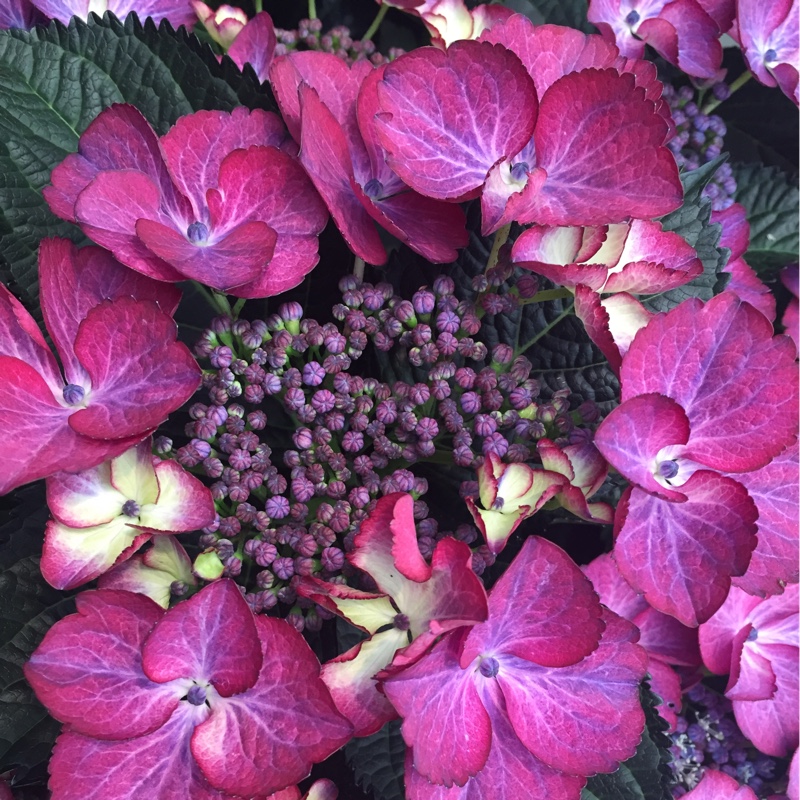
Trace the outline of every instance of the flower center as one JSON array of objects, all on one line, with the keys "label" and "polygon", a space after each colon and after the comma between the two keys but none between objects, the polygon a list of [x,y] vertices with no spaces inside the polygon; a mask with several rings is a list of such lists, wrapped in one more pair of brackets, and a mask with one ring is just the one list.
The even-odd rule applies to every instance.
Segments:
[{"label": "flower center", "polygon": [[209,231],[207,226],[201,222],[193,222],[188,227],[186,233],[187,238],[193,243],[198,244],[204,242],[208,239]]},{"label": "flower center", "polygon": [[189,690],[185,699],[191,704],[197,706],[203,705],[206,701],[206,692],[205,688],[199,685],[195,684]]},{"label": "flower center", "polygon": [[777,61],[777,53],[775,49],[771,48],[765,52],[764,57],[765,62],[773,62]]},{"label": "flower center", "polygon": [[666,461],[662,461],[658,466],[658,472],[660,476],[667,480],[674,478],[679,473],[679,467],[677,461],[673,460],[668,460]]},{"label": "flower center", "polygon": [[370,199],[374,199],[378,197],[382,194],[384,188],[379,180],[375,178],[371,178],[364,186],[364,192]]},{"label": "flower center", "polygon": [[753,641],[757,640],[758,636],[758,631],[756,628],[752,628],[748,634],[747,639],[747,641]]},{"label": "flower center", "polygon": [[393,623],[395,628],[401,631],[407,631],[410,627],[410,620],[405,614],[399,613],[394,617]]},{"label": "flower center", "polygon": [[625,17],[625,22],[630,26],[636,25],[640,19],[640,15],[637,10],[633,10]]},{"label": "flower center", "polygon": [[513,165],[510,170],[510,174],[512,179],[517,182],[524,181],[528,175],[530,168],[528,162],[522,161]]},{"label": "flower center", "polygon": [[127,500],[122,507],[122,511],[123,515],[131,517],[138,517],[140,512],[140,506],[133,500]]},{"label": "flower center", "polygon": [[67,384],[64,388],[62,393],[65,401],[68,405],[73,406],[78,404],[83,400],[85,393],[84,389],[81,386],[73,384]]},{"label": "flower center", "polygon": [[499,671],[499,662],[493,657],[482,658],[479,667],[479,671],[485,678],[495,677]]}]

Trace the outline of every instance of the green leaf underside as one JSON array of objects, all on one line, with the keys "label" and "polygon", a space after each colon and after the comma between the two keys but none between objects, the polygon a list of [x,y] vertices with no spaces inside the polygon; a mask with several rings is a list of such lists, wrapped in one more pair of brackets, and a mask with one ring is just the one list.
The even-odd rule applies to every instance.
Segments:
[{"label": "green leaf underside", "polygon": [[132,13],[123,23],[107,13],[102,20],[93,14],[87,24],[74,17],[68,27],[56,21],[45,28],[0,31],[0,249],[0,276],[32,309],[38,306],[36,253],[40,239],[50,236],[64,236],[80,244],[86,240],[79,228],[52,215],[41,194],[53,170],[68,154],[77,150],[79,136],[102,110],[114,103],[132,103],[144,114],[160,136],[181,116],[203,109],[231,110],[240,105],[273,109],[275,104],[267,90],[261,90],[250,68],[244,76],[228,57],[220,65],[210,48],[181,28],[177,32],[165,21],[158,27],[149,19],[143,26]]},{"label": "green leaf underside", "polygon": [[789,263],[798,261],[799,256],[798,215],[797,210],[800,197],[796,177],[790,176],[776,167],[769,167],[757,164],[734,165],[733,170],[737,183],[737,191],[734,199],[745,207],[750,228],[750,243],[745,258],[748,264],[765,277]]}]

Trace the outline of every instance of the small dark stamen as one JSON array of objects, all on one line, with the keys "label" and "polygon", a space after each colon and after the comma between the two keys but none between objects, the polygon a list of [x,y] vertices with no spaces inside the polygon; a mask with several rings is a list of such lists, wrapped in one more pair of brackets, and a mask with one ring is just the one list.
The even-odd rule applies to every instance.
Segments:
[{"label": "small dark stamen", "polygon": [[771,48],[765,52],[764,57],[765,62],[773,62],[777,60],[777,53],[775,49]]},{"label": "small dark stamen", "polygon": [[192,705],[199,706],[205,703],[206,699],[206,691],[204,687],[194,684],[189,690],[185,699]]},{"label": "small dark stamen", "polygon": [[200,243],[206,241],[209,233],[208,228],[203,222],[193,222],[188,226],[186,234],[187,238],[193,243]]},{"label": "small dark stamen", "polygon": [[525,179],[529,172],[530,168],[528,163],[523,161],[515,164],[511,167],[510,174],[514,181],[521,181]]},{"label": "small dark stamen", "polygon": [[487,678],[494,677],[499,673],[499,662],[493,657],[483,658],[479,666],[479,670],[482,675]]},{"label": "small dark stamen", "polygon": [[677,462],[673,460],[664,461],[659,464],[658,469],[660,476],[668,480],[673,478],[678,474],[679,470]]},{"label": "small dark stamen", "polygon": [[125,516],[134,517],[138,517],[140,512],[140,506],[133,500],[127,500],[124,504],[122,508],[122,512]]},{"label": "small dark stamen", "polygon": [[62,393],[65,401],[68,405],[76,405],[82,401],[85,395],[84,389],[80,386],[72,384],[67,384],[64,388]]},{"label": "small dark stamen", "polygon": [[394,618],[394,627],[401,631],[407,631],[410,627],[410,620],[405,614],[399,613]]},{"label": "small dark stamen", "polygon": [[626,23],[630,26],[632,26],[639,22],[640,18],[640,14],[636,10],[632,10],[625,18]]},{"label": "small dark stamen", "polygon": [[384,188],[381,182],[377,178],[372,178],[364,185],[364,192],[370,199],[374,199],[382,195]]}]

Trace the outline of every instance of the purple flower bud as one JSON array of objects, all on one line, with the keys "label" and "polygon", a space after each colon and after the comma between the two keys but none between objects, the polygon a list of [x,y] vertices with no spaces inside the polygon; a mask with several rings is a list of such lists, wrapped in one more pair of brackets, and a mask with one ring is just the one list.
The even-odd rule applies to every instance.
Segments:
[{"label": "purple flower bud", "polygon": [[219,458],[213,457],[205,458],[202,463],[205,474],[209,477],[214,479],[218,478],[222,475],[224,467],[223,463]]},{"label": "purple flower bud", "polygon": [[326,389],[316,391],[311,400],[311,404],[317,413],[324,413],[333,410],[336,403],[336,399],[333,393]]},{"label": "purple flower bud", "polygon": [[434,293],[439,297],[451,296],[455,290],[455,282],[448,276],[440,275],[434,280],[433,287]]},{"label": "purple flower bud", "polygon": [[491,451],[502,458],[507,453],[509,446],[508,441],[499,433],[493,433],[485,438],[482,444],[482,450],[484,455],[488,455]]},{"label": "purple flower bud", "polygon": [[504,459],[511,463],[523,463],[529,460],[531,456],[530,448],[523,444],[519,443],[515,443],[510,445]]},{"label": "purple flower bud", "polygon": [[164,436],[155,437],[154,444],[154,449],[157,454],[162,455],[166,455],[171,452],[173,443],[171,438]]},{"label": "purple flower bud", "polygon": [[294,432],[292,439],[295,447],[300,450],[307,450],[314,446],[312,431],[307,428],[301,428]]},{"label": "purple flower bud", "polygon": [[460,399],[460,405],[464,412],[468,414],[474,414],[480,411],[481,407],[480,396],[475,392],[470,391],[464,393]]},{"label": "purple flower bud", "polygon": [[265,509],[268,515],[274,519],[283,519],[289,515],[290,505],[287,498],[282,496],[270,497],[266,502]]},{"label": "purple flower bud", "polygon": [[281,580],[289,580],[295,573],[294,559],[287,557],[277,557],[272,564],[272,572]]},{"label": "purple flower bud", "polygon": [[294,559],[294,566],[295,574],[303,576],[308,576],[316,572],[317,563],[314,558],[300,556]]},{"label": "purple flower bud", "polygon": [[461,325],[461,320],[455,312],[447,310],[440,313],[439,314],[436,319],[436,329],[441,332],[453,334],[457,333]]},{"label": "purple flower bud", "polygon": [[455,464],[460,467],[471,468],[475,459],[475,455],[469,447],[456,447],[453,452],[453,459]]},{"label": "purple flower bud", "polygon": [[426,315],[432,313],[435,307],[436,298],[434,294],[426,289],[421,289],[413,295],[412,300],[413,307],[416,313],[422,315]]}]

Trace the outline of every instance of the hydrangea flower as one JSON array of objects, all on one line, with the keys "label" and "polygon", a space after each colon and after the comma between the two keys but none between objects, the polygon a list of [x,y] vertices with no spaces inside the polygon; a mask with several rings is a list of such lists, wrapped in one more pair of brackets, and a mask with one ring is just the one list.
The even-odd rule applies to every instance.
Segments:
[{"label": "hydrangea flower", "polygon": [[523,548],[489,594],[489,619],[473,627],[460,629],[443,637],[427,655],[408,668],[383,680],[383,690],[403,719],[401,732],[409,748],[406,764],[406,789],[408,800],[464,800],[481,797],[528,797],[533,786],[538,797],[554,800],[577,800],[588,774],[613,771],[635,751],[645,722],[637,688],[646,668],[646,653],[635,642],[635,628],[602,607],[588,580],[558,547],[534,536],[526,540]]},{"label": "hydrangea flower", "polygon": [[800,712],[798,696],[798,624],[800,613],[798,584],[788,586],[782,595],[761,599],[747,594],[736,586],[732,588],[724,604],[713,617],[700,627],[700,647],[704,663],[712,672],[730,675],[725,694],[731,700],[738,725],[757,748],[768,755],[787,758],[800,744]]},{"label": "hydrangea flower", "polygon": [[454,202],[481,196],[483,235],[489,234],[511,221],[557,225],[601,225],[635,216],[648,219],[678,207],[682,193],[674,158],[664,145],[670,129],[660,99],[661,87],[651,66],[619,59],[617,49],[598,38],[556,26],[534,26],[526,17],[516,14],[484,31],[479,41],[458,41],[445,51],[421,49],[405,55],[388,65],[378,86],[377,133],[391,168],[413,189],[427,196]]},{"label": "hydrangea flower", "polygon": [[238,35],[248,22],[248,18],[245,12],[240,8],[225,4],[213,9],[201,0],[191,0],[191,5],[199,20],[205,28],[211,38],[226,50],[231,46]]},{"label": "hydrangea flower", "polygon": [[758,0],[737,0],[737,22],[735,30],[749,68],[759,82],[769,87],[779,86],[785,95],[797,105],[800,101],[798,93],[798,71],[800,67],[800,25],[797,0],[775,0],[769,3],[763,3]]},{"label": "hydrangea flower", "polygon": [[6,442],[20,442],[22,446],[6,448],[0,471],[0,493],[60,471],[78,472],[92,467],[127,450],[147,436],[194,393],[200,382],[200,370],[186,346],[176,341],[177,328],[170,315],[181,296],[177,290],[125,269],[105,252],[97,248],[76,249],[69,240],[42,240],[39,251],[40,298],[46,327],[60,357],[63,373],[32,317],[5,287],[0,287],[0,433]]},{"label": "hydrangea flower", "polygon": [[47,502],[54,519],[47,523],[41,569],[46,580],[58,589],[70,589],[92,580],[132,555],[156,533],[177,533],[197,530],[211,524],[217,515],[209,489],[174,461],[163,461],[151,455],[152,442],[149,438],[123,454],[92,469],[74,473],[60,472],[47,479]]},{"label": "hydrangea flower", "polygon": [[648,670],[652,689],[662,700],[658,706],[659,714],[670,724],[670,731],[674,730],[682,703],[682,689],[680,676],[672,667],[677,666],[695,669],[701,665],[697,630],[685,626],[675,619],[652,608],[645,599],[629,586],[622,577],[611,554],[603,554],[581,569],[590,580],[602,603],[612,611],[636,626],[640,632],[639,644],[646,649],[649,659]]},{"label": "hydrangea flower", "polygon": [[[761,313],[729,292],[707,301],[688,300],[666,314],[657,315],[637,334],[621,365],[622,403],[601,423],[594,440],[603,456],[632,483],[617,506],[615,557],[623,577],[655,607],[691,626],[707,620],[726,599],[732,576],[744,576],[756,544],[756,505],[738,476],[764,468],[797,438],[797,376],[794,347],[787,337],[773,337],[772,326]],[[771,540],[769,525],[758,536],[769,541],[765,548],[782,550],[781,537]],[[770,504],[773,488],[762,487],[763,501]]]},{"label": "hydrangea flower", "polygon": [[798,301],[798,296],[800,292],[798,285],[800,283],[798,265],[794,264],[786,267],[780,272],[780,279],[784,286],[788,289],[792,296],[790,299],[781,321],[787,335],[791,337],[795,343],[795,345],[800,351],[800,304]]},{"label": "hydrangea flower", "polygon": [[74,15],[86,21],[91,12],[100,16],[108,12],[123,20],[129,13],[136,13],[141,20],[151,16],[157,23],[166,18],[175,27],[184,25],[190,28],[194,25],[195,15],[189,0],[31,0],[47,16],[67,24]]},{"label": "hydrangea flower", "polygon": [[420,553],[414,521],[412,496],[395,492],[380,499],[357,533],[348,561],[374,579],[381,593],[364,592],[344,585],[328,584],[311,576],[299,578],[293,585],[298,594],[313,600],[328,610],[345,618],[368,634],[368,638],[323,666],[322,676],[340,710],[353,723],[357,737],[373,733],[396,716],[395,710],[378,689],[374,676],[384,668],[401,669],[416,660],[430,648],[440,633],[486,619],[486,595],[482,584],[471,568],[471,553],[467,544],[448,537],[438,541],[429,566]]},{"label": "hydrangea flower", "polygon": [[245,297],[268,297],[297,285],[318,262],[318,235],[328,221],[325,208],[298,162],[280,147],[285,144],[286,132],[278,116],[261,110],[203,111],[183,117],[160,140],[138,110],[129,105],[113,105],[102,112],[81,135],[78,153],[70,155],[54,170],[44,194],[53,212],[78,224],[91,239],[112,251],[122,263],[157,280],[172,282],[192,278],[211,287]]},{"label": "hydrangea flower", "polygon": [[209,585],[191,598],[166,611],[144,595],[108,590],[87,591],[77,597],[78,612],[54,624],[25,667],[25,676],[52,715],[65,724],[49,764],[52,800],[129,800],[133,797],[191,797],[195,800],[222,800],[231,796],[263,796],[287,788],[306,777],[312,764],[324,760],[350,738],[352,727],[340,716],[319,676],[319,663],[303,639],[286,621],[253,615],[235,583],[226,579]]},{"label": "hydrangea flower", "polygon": [[731,26],[733,2],[726,0],[625,0],[590,0],[588,18],[608,41],[616,43],[623,55],[630,58],[643,58],[646,44],[651,46],[664,58],[695,78],[713,79],[719,76],[723,53],[719,38]]},{"label": "hydrangea flower", "polygon": [[100,576],[98,583],[99,588],[120,590],[144,594],[163,608],[168,608],[172,598],[185,593],[198,582],[192,572],[192,562],[185,550],[173,535],[154,535],[151,540],[152,546],[143,552],[134,555]]},{"label": "hydrangea flower", "polygon": [[434,263],[449,263],[457,258],[457,251],[468,243],[464,212],[457,206],[429,198],[411,190],[386,163],[386,155],[377,137],[374,120],[378,107],[377,86],[383,74],[382,69],[375,70],[369,62],[359,61],[349,67],[336,55],[306,50],[277,58],[270,70],[270,80],[288,127],[300,147],[300,159],[352,251],[369,264],[384,264],[387,257],[376,223],[406,243],[414,250]]}]

